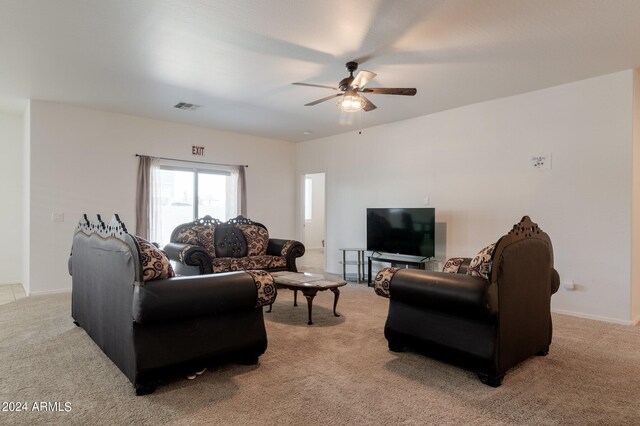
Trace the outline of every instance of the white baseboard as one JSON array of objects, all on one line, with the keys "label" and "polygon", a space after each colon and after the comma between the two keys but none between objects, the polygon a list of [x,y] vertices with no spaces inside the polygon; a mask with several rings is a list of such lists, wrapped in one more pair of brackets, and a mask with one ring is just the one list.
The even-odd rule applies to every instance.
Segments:
[{"label": "white baseboard", "polygon": [[65,288],[63,289],[48,290],[42,291],[31,291],[29,295],[27,296],[37,296],[54,294],[69,293],[73,290],[70,288]]},{"label": "white baseboard", "polygon": [[589,314],[557,309],[552,309],[551,312],[554,313],[589,319],[612,323],[624,325],[633,325],[639,321],[640,317],[634,321],[628,320],[624,320],[597,315]]}]

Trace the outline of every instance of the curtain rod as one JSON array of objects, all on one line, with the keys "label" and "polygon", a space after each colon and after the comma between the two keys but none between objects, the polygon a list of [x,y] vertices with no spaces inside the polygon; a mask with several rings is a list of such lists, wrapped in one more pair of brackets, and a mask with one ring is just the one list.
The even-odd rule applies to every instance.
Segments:
[{"label": "curtain rod", "polygon": [[[248,168],[250,166],[246,165],[237,165],[221,163],[214,163],[198,161],[186,160],[170,158],[162,157],[156,157],[148,156],[150,157],[165,160],[193,163],[200,164],[214,165],[229,166],[236,166]],[[141,154],[135,154],[136,158],[137,157],[141,156]]]}]

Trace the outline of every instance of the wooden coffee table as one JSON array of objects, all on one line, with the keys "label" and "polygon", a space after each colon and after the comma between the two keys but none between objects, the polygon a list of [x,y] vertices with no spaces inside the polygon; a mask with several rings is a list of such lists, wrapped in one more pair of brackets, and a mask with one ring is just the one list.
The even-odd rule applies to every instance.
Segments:
[{"label": "wooden coffee table", "polygon": [[[294,306],[297,306],[297,291],[301,291],[307,300],[308,310],[308,325],[312,325],[312,305],[315,295],[320,291],[329,290],[334,293],[334,297],[333,312],[335,317],[341,316],[336,312],[336,308],[340,292],[338,287],[346,285],[346,281],[327,277],[323,275],[303,272],[297,272],[281,271],[271,273],[275,283],[278,288],[290,289],[294,291]],[[267,312],[272,312],[272,304],[271,304]]]}]

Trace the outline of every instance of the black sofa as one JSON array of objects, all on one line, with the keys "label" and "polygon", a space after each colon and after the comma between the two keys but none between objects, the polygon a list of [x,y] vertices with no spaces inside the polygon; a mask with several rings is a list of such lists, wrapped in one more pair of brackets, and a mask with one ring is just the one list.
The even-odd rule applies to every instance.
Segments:
[{"label": "black sofa", "polygon": [[533,355],[547,355],[552,338],[552,324],[550,312],[550,298],[558,290],[560,279],[554,267],[552,245],[549,237],[526,215],[509,233],[484,250],[473,260],[466,258],[452,258],[445,265],[446,272],[438,272],[409,269],[385,268],[378,273],[374,285],[376,293],[389,299],[389,311],[384,330],[390,351],[401,351],[408,347],[449,362],[474,370],[482,382],[493,387],[499,386],[508,370]]},{"label": "black sofa", "polygon": [[168,260],[151,244],[128,233],[125,226],[117,216],[107,225],[99,219],[90,223],[85,214],[75,232],[68,270],[72,276],[72,317],[119,368],[134,385],[137,395],[153,392],[161,380],[179,376],[198,370],[215,361],[234,360],[247,364],[255,364],[266,349],[267,341],[262,306],[273,302],[276,292],[272,278],[264,271],[237,272],[193,277],[174,277]]},{"label": "black sofa", "polygon": [[269,271],[288,271],[297,272],[296,259],[304,255],[306,249],[302,243],[292,240],[270,238],[266,226],[241,216],[222,222],[209,216],[205,216],[192,222],[182,224],[175,228],[170,238],[170,243],[163,247],[179,275],[195,275],[254,269]]}]

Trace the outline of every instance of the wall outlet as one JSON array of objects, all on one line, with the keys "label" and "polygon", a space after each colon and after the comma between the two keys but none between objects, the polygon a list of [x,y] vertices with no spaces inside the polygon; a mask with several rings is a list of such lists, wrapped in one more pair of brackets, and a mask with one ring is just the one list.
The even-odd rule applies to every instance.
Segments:
[{"label": "wall outlet", "polygon": [[574,281],[572,280],[568,280],[563,282],[563,287],[567,290],[572,291],[576,289],[576,285]]},{"label": "wall outlet", "polygon": [[52,212],[51,215],[51,221],[55,223],[59,223],[64,222],[64,213],[62,212]]},{"label": "wall outlet", "polygon": [[428,206],[430,202],[430,200],[429,196],[425,196],[423,200],[424,206]]}]

